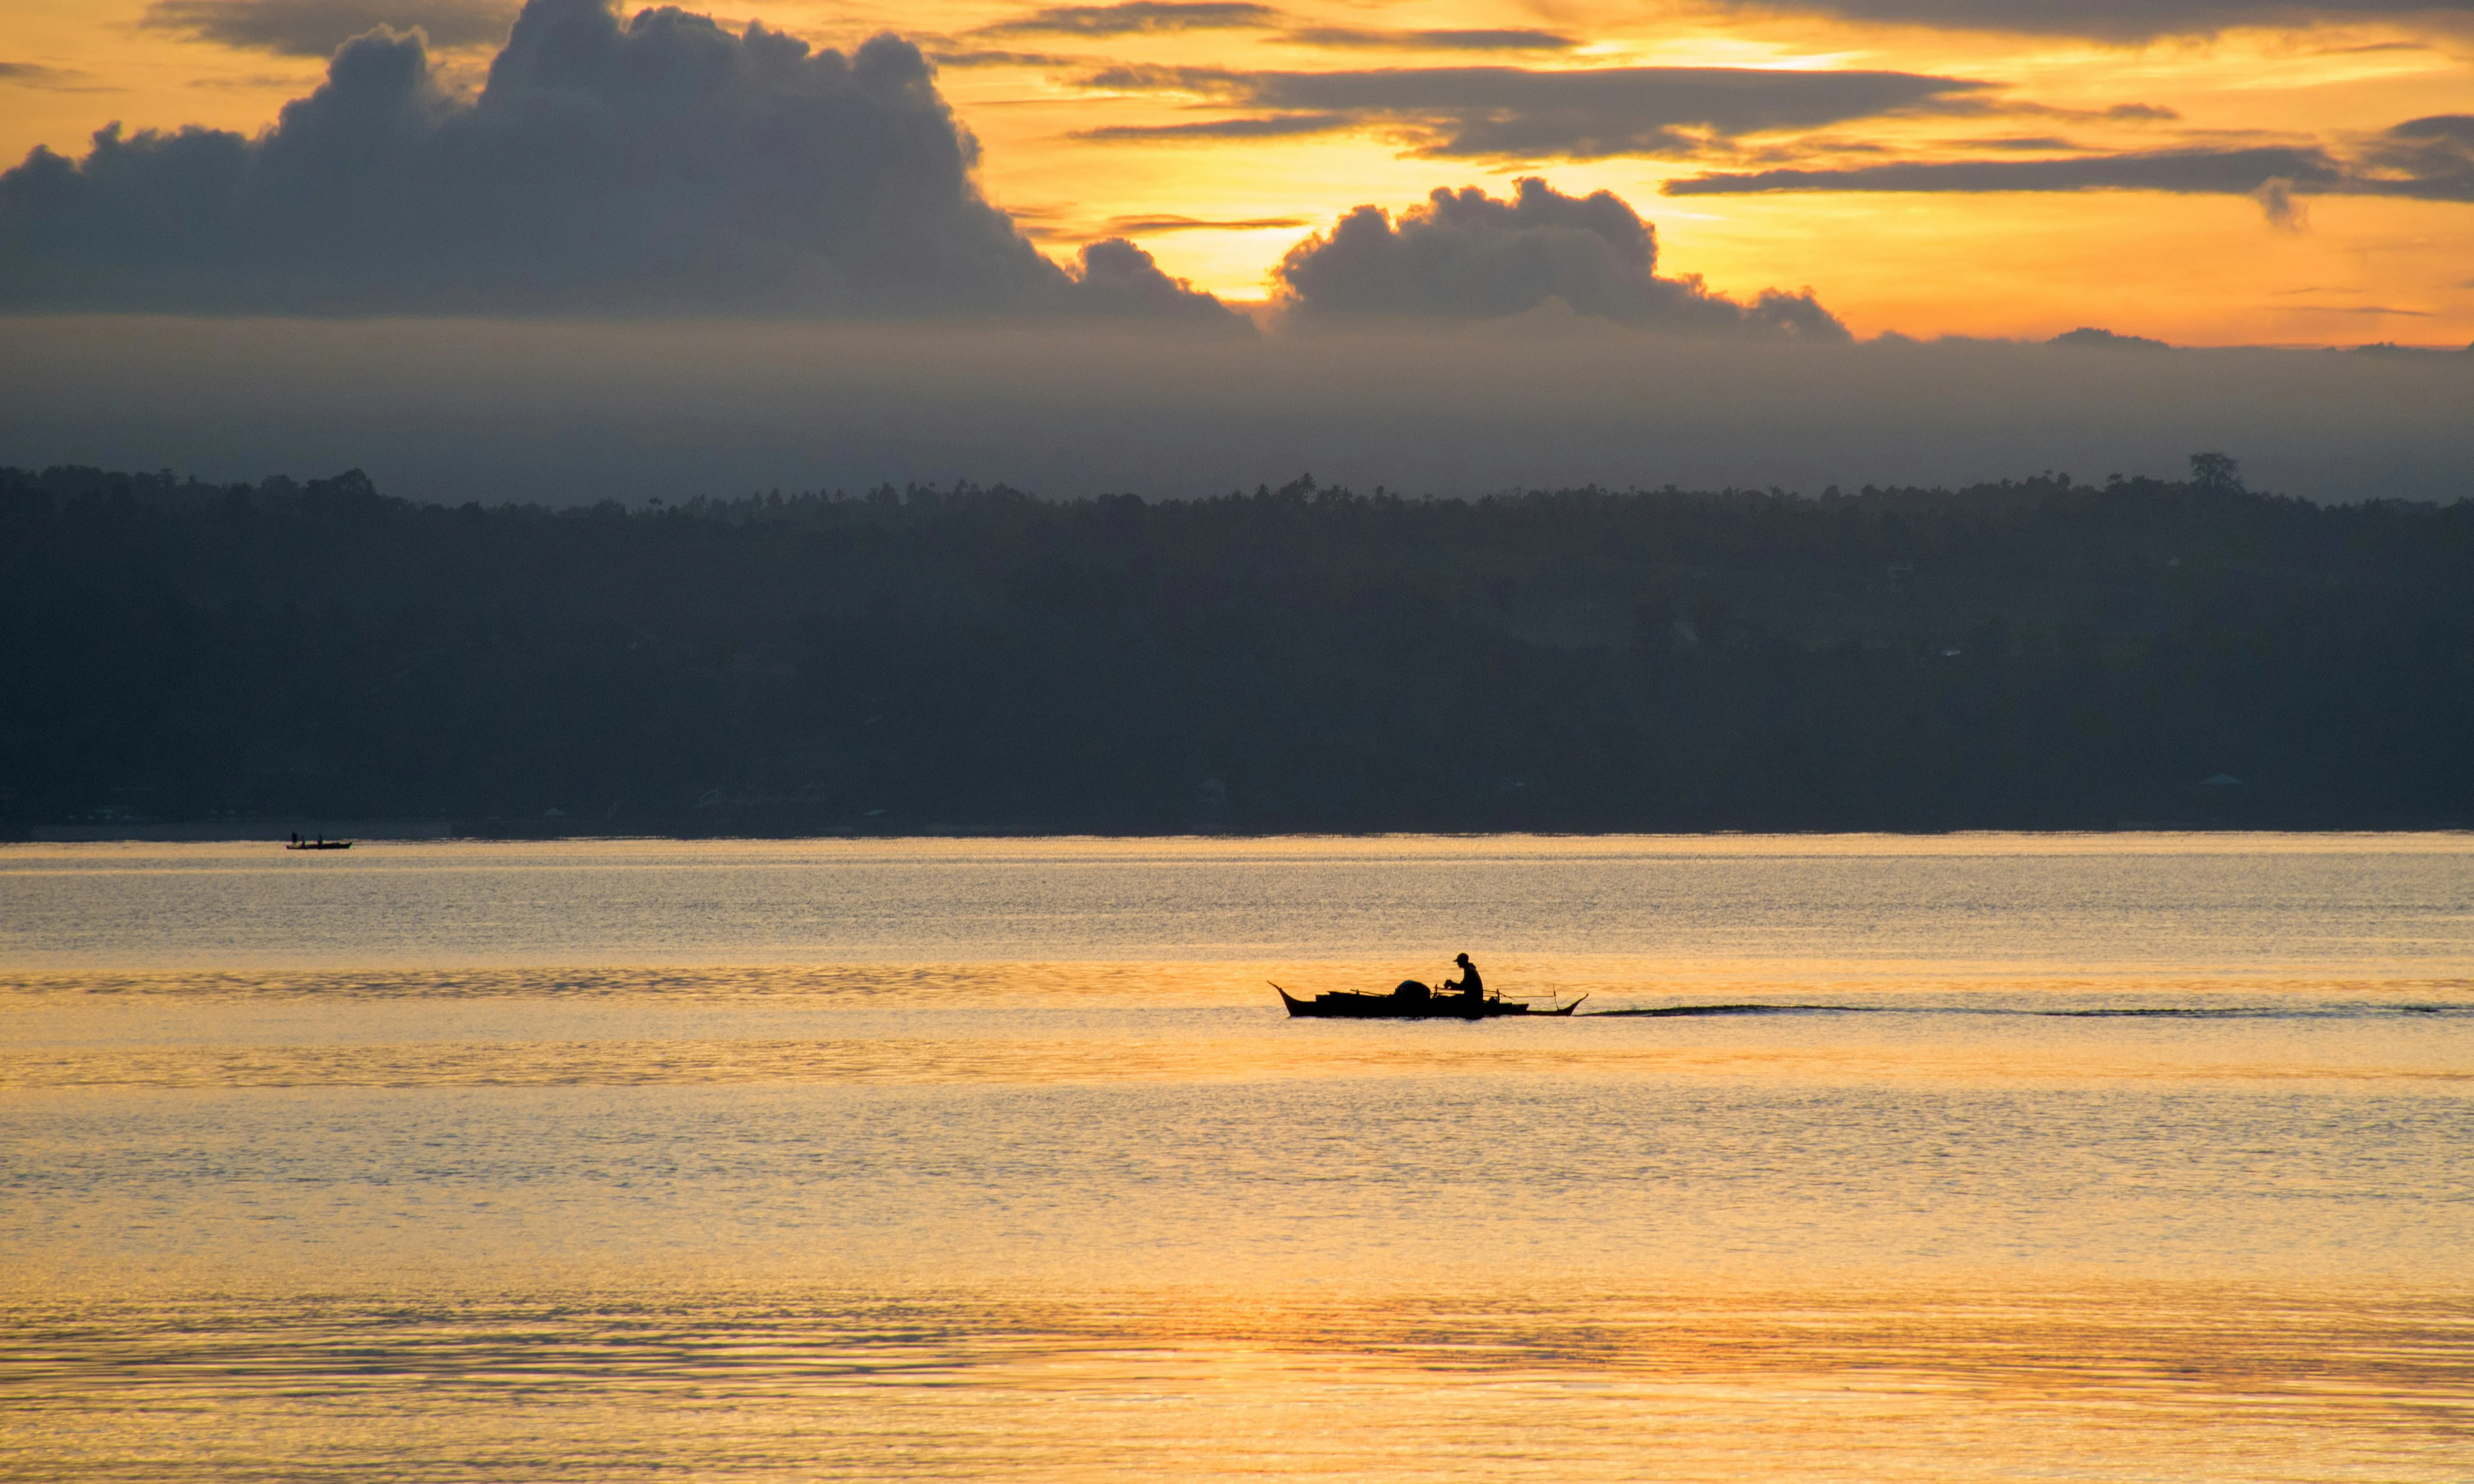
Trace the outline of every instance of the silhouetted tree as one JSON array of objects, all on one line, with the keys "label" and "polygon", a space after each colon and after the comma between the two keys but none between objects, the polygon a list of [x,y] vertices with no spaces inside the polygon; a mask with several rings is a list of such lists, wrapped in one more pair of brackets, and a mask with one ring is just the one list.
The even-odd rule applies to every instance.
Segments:
[{"label": "silhouetted tree", "polygon": [[2241,492],[2244,488],[2237,460],[2221,452],[2199,452],[2189,455],[2191,482],[2195,488],[2211,493]]}]

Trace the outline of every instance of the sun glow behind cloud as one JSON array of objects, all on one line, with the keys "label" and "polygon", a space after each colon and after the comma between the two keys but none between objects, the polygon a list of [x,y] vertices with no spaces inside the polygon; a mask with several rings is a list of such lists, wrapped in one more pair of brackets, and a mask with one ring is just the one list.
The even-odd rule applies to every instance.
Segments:
[{"label": "sun glow behind cloud", "polygon": [[[936,84],[980,143],[983,189],[1054,256],[1133,226],[1164,269],[1234,300],[1264,296],[1273,268],[1303,233],[1370,202],[1398,212],[1444,184],[1506,193],[1518,176],[1540,174],[1568,195],[1613,190],[1660,226],[1661,272],[1698,274],[1725,293],[1808,286],[1857,332],[2043,336],[2088,322],[2194,343],[2474,340],[2474,207],[2444,182],[2418,199],[2302,191],[2303,215],[2280,222],[2244,191],[1969,190],[1662,196],[1661,188],[1706,175],[1860,169],[1873,164],[2099,158],[2155,151],[2311,147],[2351,158],[2405,120],[2464,113],[2474,87],[2474,28],[2462,9],[2414,17],[2358,3],[2277,12],[2243,5],[2097,6],[2074,36],[2056,3],[1994,8],[2038,18],[2021,34],[1927,25],[1953,7],[1862,0],[1784,10],[1461,4],[1297,3],[1117,6],[788,4],[719,17],[735,27],[750,19],[845,50],[877,29],[897,29],[944,61]],[[0,146],[12,158],[38,142],[76,154],[85,133],[115,117],[134,129],[202,123],[251,132],[318,82],[316,0],[206,0],[97,10],[55,0],[0,0],[13,65],[45,69],[0,82]],[[1675,122],[1545,117],[1565,103],[1430,98],[1372,105],[1317,77],[1500,69],[1506,78],[1552,80],[1609,69],[1713,67],[1784,74],[1900,74],[1975,84],[1783,118]],[[408,21],[437,10],[442,40],[469,40],[480,3],[401,0]],[[472,81],[490,49],[473,45],[436,58],[449,85]],[[325,8],[361,20],[390,0],[334,0]],[[1161,85],[1175,68],[1238,81]],[[2206,28],[2263,15],[2277,24]]]}]

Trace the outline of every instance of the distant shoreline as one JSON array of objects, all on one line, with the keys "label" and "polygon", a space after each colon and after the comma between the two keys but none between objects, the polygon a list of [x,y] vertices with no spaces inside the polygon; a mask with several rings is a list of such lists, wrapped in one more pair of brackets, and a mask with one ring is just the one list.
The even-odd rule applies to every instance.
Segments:
[{"label": "distant shoreline", "polygon": [[418,505],[381,496],[363,474],[227,488],[95,470],[0,471],[1,837],[284,838],[292,829],[372,838],[1230,835],[1368,831],[2391,829],[2474,822],[2464,740],[2474,733],[2474,504],[2325,507],[2243,489],[2229,454],[2199,453],[2190,481],[2080,480],[2060,472],[1968,489],[1535,491],[1464,505],[1297,482],[1210,500],[1040,502],[1008,488],[829,490],[580,511]]},{"label": "distant shoreline", "polygon": [[1817,827],[1700,830],[1619,827],[1592,830],[1121,830],[932,824],[883,828],[728,829],[580,828],[569,821],[338,820],[300,822],[249,819],[186,823],[44,825],[0,833],[0,844],[285,843],[292,838],[394,842],[636,840],[686,841],[765,840],[1035,839],[1380,839],[1394,837],[1674,838],[1890,836],[1927,839],[1964,835],[2073,836],[2154,834],[2272,835],[2457,834],[2474,832],[2474,826],[2456,821],[2297,828],[2187,820],[2130,821],[2080,828],[1962,826],[1937,829]]}]

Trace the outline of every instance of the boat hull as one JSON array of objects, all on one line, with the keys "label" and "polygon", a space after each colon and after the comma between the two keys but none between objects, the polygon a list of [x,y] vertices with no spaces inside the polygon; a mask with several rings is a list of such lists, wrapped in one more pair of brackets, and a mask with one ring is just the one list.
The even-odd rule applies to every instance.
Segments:
[{"label": "boat hull", "polygon": [[1491,1000],[1470,1001],[1459,996],[1433,996],[1421,999],[1399,995],[1343,992],[1322,994],[1303,1001],[1275,985],[1291,1018],[1409,1019],[1450,1019],[1472,1020],[1509,1016],[1569,1016],[1580,1002],[1555,1010],[1535,1010],[1524,1003]]}]

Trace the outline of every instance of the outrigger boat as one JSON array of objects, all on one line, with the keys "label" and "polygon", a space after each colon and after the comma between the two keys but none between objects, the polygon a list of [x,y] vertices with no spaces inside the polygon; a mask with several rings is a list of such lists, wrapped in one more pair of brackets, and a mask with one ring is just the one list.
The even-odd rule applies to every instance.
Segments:
[{"label": "outrigger boat", "polygon": [[310,851],[344,850],[352,848],[354,842],[351,840],[328,840],[322,838],[312,840],[304,840],[296,836],[284,848],[290,851]]},{"label": "outrigger boat", "polygon": [[1491,996],[1436,993],[1427,985],[1418,981],[1405,981],[1389,994],[1340,991],[1318,994],[1309,1000],[1300,1000],[1274,983],[1291,1018],[1456,1018],[1469,1020],[1517,1015],[1570,1016],[1587,995],[1558,1008],[1539,1009],[1523,1000]]}]

